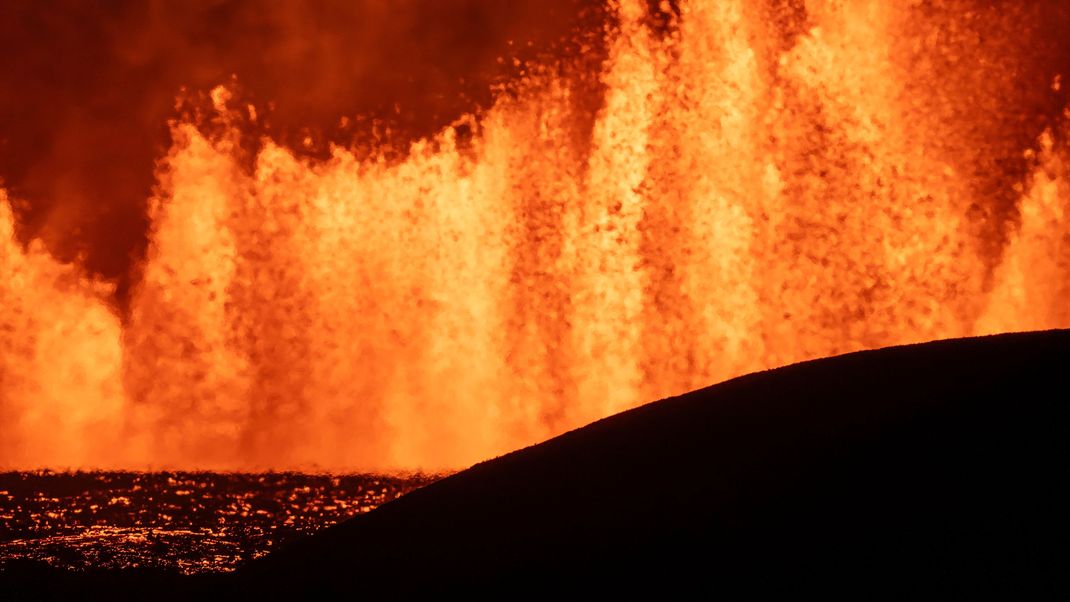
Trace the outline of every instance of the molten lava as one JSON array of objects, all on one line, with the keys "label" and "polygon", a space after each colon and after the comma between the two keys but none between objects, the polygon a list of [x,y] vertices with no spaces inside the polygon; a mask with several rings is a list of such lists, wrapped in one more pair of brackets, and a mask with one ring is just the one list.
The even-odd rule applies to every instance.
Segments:
[{"label": "molten lava", "polygon": [[108,292],[41,250],[15,245],[8,200],[0,196],[0,329],[0,468],[56,466],[208,468],[451,469],[522,446],[630,407],[755,370],[848,351],[971,334],[1070,326],[1069,127],[1047,131],[1023,157],[1032,167],[1009,210],[989,198],[988,175],[971,169],[981,151],[969,144],[983,119],[970,111],[949,110],[944,80],[954,68],[930,59],[937,37],[914,34],[925,15],[903,3],[809,1],[804,23],[783,25],[743,0],[687,1],[662,9],[669,26],[654,27],[641,0],[619,0],[601,78],[605,95],[592,127],[585,127],[579,83],[553,70],[533,70],[516,95],[503,94],[492,108],[413,146],[402,160],[334,147],[328,160],[304,159],[266,139],[249,167],[237,115],[244,110],[223,87],[213,90],[216,128],[183,121],[173,124],[173,146],[159,164],[148,255],[123,324],[103,301]]}]

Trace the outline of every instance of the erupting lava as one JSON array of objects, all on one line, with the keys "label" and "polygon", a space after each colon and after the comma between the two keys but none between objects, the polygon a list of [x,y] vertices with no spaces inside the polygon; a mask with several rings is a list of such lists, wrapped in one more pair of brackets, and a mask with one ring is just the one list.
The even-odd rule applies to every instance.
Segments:
[{"label": "erupting lava", "polygon": [[[807,1],[805,23],[784,25],[743,0],[683,1],[667,12],[668,27],[653,25],[641,0],[619,0],[603,69],[604,99],[591,127],[574,80],[552,70],[534,74],[488,111],[413,147],[403,159],[364,158],[337,147],[327,161],[304,159],[268,139],[249,167],[236,116],[244,110],[223,87],[214,90],[216,128],[174,123],[172,149],[160,163],[148,256],[123,323],[107,308],[105,290],[36,248],[14,244],[8,199],[0,198],[0,467],[63,466],[213,468],[454,468],[536,441],[626,408],[763,368],[865,348],[983,333],[1070,326],[1070,185],[1066,126],[1047,131],[1024,156],[1033,171],[1017,185],[1017,204],[1000,207],[973,145],[981,117],[949,106],[947,65],[935,59],[939,35],[925,35],[925,10],[907,3]],[[1000,95],[999,64],[993,64],[986,95]]]}]

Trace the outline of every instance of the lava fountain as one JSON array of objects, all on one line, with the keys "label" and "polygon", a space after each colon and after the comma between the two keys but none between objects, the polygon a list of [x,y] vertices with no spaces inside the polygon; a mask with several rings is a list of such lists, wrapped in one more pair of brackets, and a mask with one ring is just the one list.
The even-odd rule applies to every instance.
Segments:
[{"label": "lava fountain", "polygon": [[[984,333],[1070,326],[1070,242],[1067,113],[1018,156],[1027,168],[1005,203],[982,168],[995,152],[972,143],[992,125],[980,112],[955,110],[956,102],[997,102],[1015,65],[990,61],[981,86],[957,60],[982,28],[993,39],[1016,34],[1008,24],[947,19],[924,3],[807,1],[795,19],[775,19],[771,8],[740,0],[685,0],[653,10],[641,0],[618,0],[605,34],[607,54],[600,77],[603,96],[590,126],[582,86],[563,69],[534,69],[490,108],[413,145],[403,157],[334,147],[326,160],[304,158],[268,138],[250,148],[241,130],[254,115],[224,86],[211,91],[211,119],[174,121],[171,148],[158,164],[149,249],[123,321],[109,310],[106,290],[36,247],[15,245],[7,198],[0,196],[0,260],[8,277],[0,285],[0,466],[389,469],[458,467],[537,441],[638,404],[777,365],[867,348]],[[1062,94],[1058,77],[1044,93]]]}]

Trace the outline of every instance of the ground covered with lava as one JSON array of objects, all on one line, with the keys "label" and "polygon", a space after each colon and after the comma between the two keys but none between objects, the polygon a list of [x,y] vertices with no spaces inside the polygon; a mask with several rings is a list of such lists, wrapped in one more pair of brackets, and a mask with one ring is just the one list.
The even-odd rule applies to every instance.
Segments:
[{"label": "ground covered with lava", "polygon": [[53,566],[70,569],[142,567],[175,570],[185,573],[231,570],[243,561],[264,555],[282,543],[368,511],[435,479],[426,475],[359,475],[337,476],[290,473],[246,474],[227,473],[45,472],[0,473],[0,568],[27,561],[45,562]]}]

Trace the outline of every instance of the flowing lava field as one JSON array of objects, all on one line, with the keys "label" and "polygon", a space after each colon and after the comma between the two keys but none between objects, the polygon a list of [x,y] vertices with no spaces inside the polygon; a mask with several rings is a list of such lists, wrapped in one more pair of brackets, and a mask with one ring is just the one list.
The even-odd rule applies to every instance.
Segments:
[{"label": "flowing lava field", "polygon": [[229,473],[34,472],[30,473],[0,473],[0,571],[30,560],[72,570],[97,569],[152,568],[188,573],[231,570],[241,562],[262,556],[289,539],[308,534],[374,508],[434,479],[429,476],[389,476],[367,475],[330,476],[288,473],[249,474]]}]

